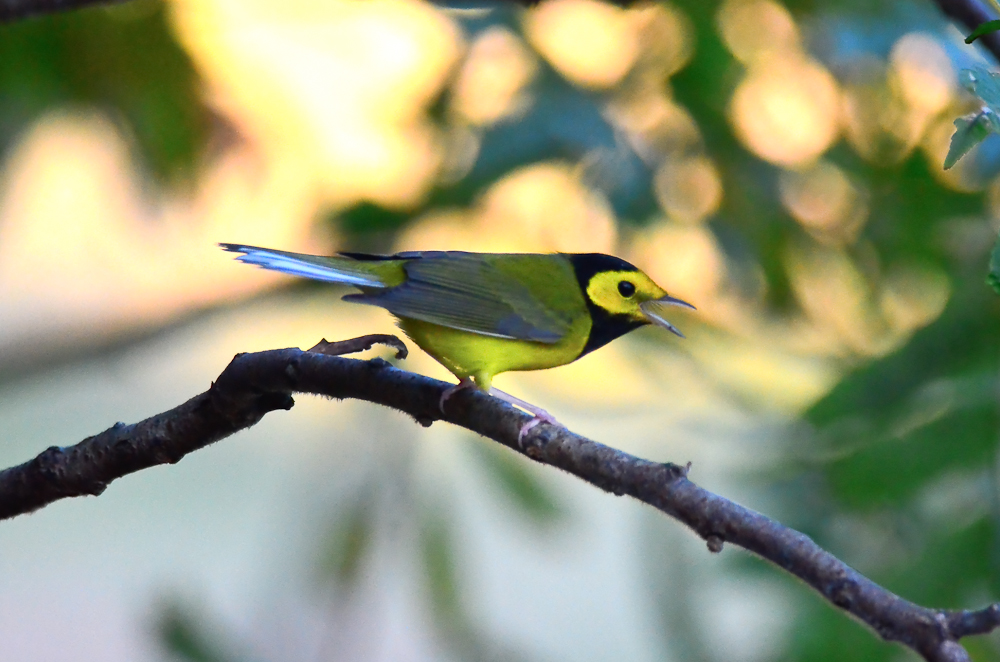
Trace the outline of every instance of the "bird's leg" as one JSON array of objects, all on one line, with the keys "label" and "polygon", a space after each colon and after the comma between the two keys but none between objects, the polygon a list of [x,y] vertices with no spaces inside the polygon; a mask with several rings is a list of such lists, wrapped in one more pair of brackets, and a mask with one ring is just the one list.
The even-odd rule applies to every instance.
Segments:
[{"label": "bird's leg", "polygon": [[475,384],[470,377],[462,377],[459,383],[446,389],[440,397],[439,404],[439,408],[442,414],[444,413],[444,406],[446,401],[459,391],[475,387]]},{"label": "bird's leg", "polygon": [[497,398],[524,410],[532,414],[533,418],[523,425],[520,430],[518,436],[518,445],[521,446],[524,436],[533,428],[542,423],[563,427],[553,416],[546,411],[538,407],[504,392],[494,387],[490,387],[489,394]]}]

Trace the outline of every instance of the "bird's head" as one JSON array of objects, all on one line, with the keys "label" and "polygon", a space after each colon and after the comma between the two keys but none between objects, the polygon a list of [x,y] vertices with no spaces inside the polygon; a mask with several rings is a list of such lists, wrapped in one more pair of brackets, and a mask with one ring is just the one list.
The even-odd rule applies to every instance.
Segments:
[{"label": "bird's head", "polygon": [[604,313],[611,318],[627,323],[632,327],[648,324],[653,324],[667,329],[680,337],[684,337],[682,333],[666,319],[665,315],[670,307],[678,306],[694,310],[694,306],[670,295],[643,272],[629,263],[616,257],[600,254],[579,254],[571,256],[579,281],[590,306]]}]

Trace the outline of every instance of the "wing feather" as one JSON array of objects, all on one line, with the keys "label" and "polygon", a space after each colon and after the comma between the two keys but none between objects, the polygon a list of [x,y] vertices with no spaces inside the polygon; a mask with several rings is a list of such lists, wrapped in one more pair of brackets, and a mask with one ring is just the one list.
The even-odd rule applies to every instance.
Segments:
[{"label": "wing feather", "polygon": [[404,284],[374,294],[348,295],[345,300],[381,306],[399,317],[405,317],[488,336],[535,341],[550,344],[558,342],[569,331],[572,320],[567,316],[554,313],[541,303],[523,283],[493,266],[480,254],[453,252],[434,252],[415,257],[405,263],[407,278]]}]

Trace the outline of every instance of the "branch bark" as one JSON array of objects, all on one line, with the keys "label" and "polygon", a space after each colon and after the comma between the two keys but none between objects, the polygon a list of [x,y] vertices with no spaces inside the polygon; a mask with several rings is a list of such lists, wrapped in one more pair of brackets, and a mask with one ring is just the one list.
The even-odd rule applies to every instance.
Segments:
[{"label": "branch bark", "polygon": [[391,367],[380,359],[361,361],[330,355],[370,347],[375,341],[390,344],[405,356],[405,347],[395,337],[373,336],[337,343],[320,342],[311,352],[293,348],[237,355],[207,391],[173,409],[132,425],[118,424],[69,448],[51,447],[28,462],[0,472],[0,520],[30,512],[62,498],[101,494],[113,480],[157,464],[176,463],[189,453],[257,423],[267,412],[293,407],[292,392],[360,399],[407,413],[424,426],[440,419],[476,432],[538,462],[557,467],[615,495],[629,495],[660,510],[691,528],[717,553],[726,541],[747,549],[803,580],[830,602],[870,626],[884,639],[901,643],[931,662],[965,662],[971,658],[957,640],[965,636],[988,633],[1000,625],[1000,603],[975,611],[936,610],[916,605],[882,588],[815,544],[809,537],[702,488],[688,480],[688,467],[644,460],[556,427],[537,426],[520,445],[517,436],[528,415],[476,390],[461,391],[448,401],[447,414],[438,410],[439,397],[448,384]]},{"label": "branch bark", "polygon": [[[965,33],[968,34],[981,24],[997,18],[977,0],[934,0],[941,11],[952,20],[966,27]],[[990,51],[996,62],[1000,63],[1000,32],[994,32],[980,37],[977,41]]]},{"label": "branch bark", "polygon": [[[110,5],[124,3],[130,0],[0,0],[0,24],[42,15],[74,10],[97,5]],[[529,6],[537,5],[540,0],[492,0],[498,4],[505,3]],[[629,6],[637,0],[607,0],[614,4],[621,6]]]},{"label": "branch bark", "polygon": [[79,9],[95,5],[109,5],[122,3],[128,0],[0,0],[0,23],[12,22],[18,20],[48,14]]}]

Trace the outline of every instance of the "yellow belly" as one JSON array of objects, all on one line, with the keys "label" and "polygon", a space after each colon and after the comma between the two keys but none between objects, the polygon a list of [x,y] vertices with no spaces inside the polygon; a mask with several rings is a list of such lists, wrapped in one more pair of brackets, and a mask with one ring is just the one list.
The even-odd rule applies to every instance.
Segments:
[{"label": "yellow belly", "polygon": [[399,325],[414,342],[460,379],[473,378],[480,389],[488,390],[493,376],[506,371],[523,371],[545,369],[567,364],[578,358],[588,338],[590,323],[590,318],[585,316],[573,323],[570,331],[559,342],[550,344],[537,342],[492,337],[454,329],[412,319],[400,318]]}]

